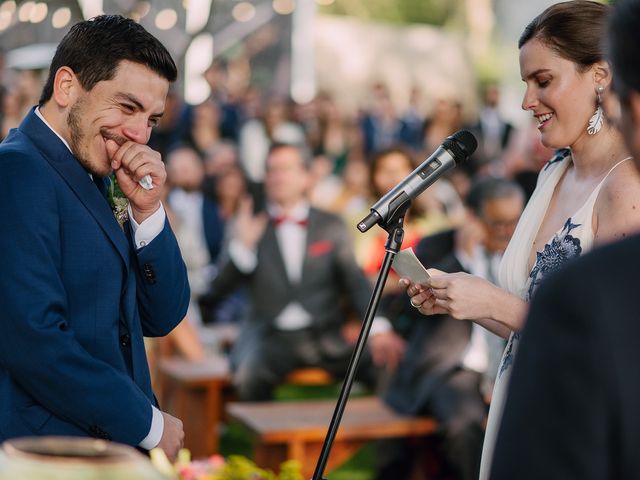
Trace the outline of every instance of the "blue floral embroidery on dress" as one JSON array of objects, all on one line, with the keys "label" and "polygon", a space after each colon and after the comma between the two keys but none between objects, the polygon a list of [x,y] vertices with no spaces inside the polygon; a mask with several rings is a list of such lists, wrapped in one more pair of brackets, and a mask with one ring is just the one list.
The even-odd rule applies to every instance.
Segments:
[{"label": "blue floral embroidery on dress", "polygon": [[534,266],[529,275],[531,279],[526,300],[530,300],[535,289],[545,275],[557,269],[569,259],[579,256],[582,251],[580,239],[572,236],[570,232],[582,224],[573,224],[570,216],[565,223],[561,232],[555,235],[551,242],[545,245],[543,251],[536,253],[536,261]]},{"label": "blue floral embroidery on dress", "polygon": [[519,340],[521,336],[521,332],[514,332],[510,338],[507,346],[499,369],[498,376],[499,377],[512,365],[514,358],[514,353],[513,351],[514,343]]},{"label": "blue floral embroidery on dress", "polygon": [[570,149],[564,148],[562,149],[558,149],[550,160],[548,160],[543,169],[543,171],[547,170],[550,166],[556,163],[563,161],[566,157],[571,155],[571,153]]},{"label": "blue floral embroidery on dress", "polygon": [[[570,232],[582,224],[573,224],[570,216],[565,223],[562,230],[554,236],[550,243],[546,244],[542,252],[536,252],[536,262],[529,275],[531,280],[527,294],[526,299],[529,302],[535,289],[545,275],[557,269],[568,260],[581,254],[582,250],[580,239],[570,235]],[[515,344],[520,340],[521,332],[514,332],[510,338],[499,368],[498,377],[510,368],[513,363],[515,355],[514,348]]]}]

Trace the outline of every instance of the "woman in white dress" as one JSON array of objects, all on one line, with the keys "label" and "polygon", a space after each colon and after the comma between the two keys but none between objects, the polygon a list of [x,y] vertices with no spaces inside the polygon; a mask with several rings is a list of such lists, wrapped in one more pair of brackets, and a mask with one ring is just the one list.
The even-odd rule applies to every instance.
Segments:
[{"label": "woman in white dress", "polygon": [[401,279],[414,306],[426,315],[444,313],[461,320],[472,320],[509,340],[496,379],[485,437],[480,476],[481,480],[488,479],[495,440],[503,408],[505,392],[530,297],[544,276],[564,263],[599,244],[621,238],[640,230],[640,180],[618,131],[605,120],[600,104],[611,84],[611,72],[601,47],[608,6],[587,0],[577,0],[555,4],[548,8],[527,26],[519,41],[521,76],[526,85],[522,108],[531,112],[537,120],[542,143],[559,151],[540,171],[537,186],[521,218],[501,263],[498,286],[466,273],[447,274],[431,269],[431,281],[423,285],[411,283],[409,279]]}]

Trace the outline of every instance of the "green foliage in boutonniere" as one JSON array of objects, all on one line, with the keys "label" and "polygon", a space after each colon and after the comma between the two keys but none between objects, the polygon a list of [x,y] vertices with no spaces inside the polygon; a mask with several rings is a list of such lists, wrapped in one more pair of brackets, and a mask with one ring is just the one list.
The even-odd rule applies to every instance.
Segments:
[{"label": "green foliage in boutonniere", "polygon": [[115,174],[112,173],[108,178],[109,179],[108,196],[108,200],[115,217],[122,229],[125,222],[128,220],[128,209],[129,201],[124,195],[118,184]]}]

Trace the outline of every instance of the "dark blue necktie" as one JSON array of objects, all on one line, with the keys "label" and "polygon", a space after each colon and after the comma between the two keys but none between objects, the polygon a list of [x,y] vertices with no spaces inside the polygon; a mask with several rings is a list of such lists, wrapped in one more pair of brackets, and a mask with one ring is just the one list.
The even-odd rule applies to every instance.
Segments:
[{"label": "dark blue necktie", "polygon": [[104,177],[99,177],[93,174],[92,178],[94,183],[100,192],[102,196],[106,199],[108,199],[108,194],[107,196],[108,188],[106,182],[106,178]]}]

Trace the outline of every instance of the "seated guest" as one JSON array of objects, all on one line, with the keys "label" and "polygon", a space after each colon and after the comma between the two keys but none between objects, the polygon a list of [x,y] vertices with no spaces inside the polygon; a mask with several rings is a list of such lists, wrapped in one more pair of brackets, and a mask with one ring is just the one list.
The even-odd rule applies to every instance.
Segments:
[{"label": "seated guest", "polygon": [[[487,409],[483,397],[490,391],[504,345],[504,340],[477,325],[459,321],[447,315],[435,315],[425,322],[417,310],[410,307],[404,296],[399,294],[396,302],[390,303],[384,315],[394,319],[397,327],[410,326],[406,353],[391,379],[385,394],[386,402],[401,413],[430,415],[435,417],[441,425],[445,457],[458,478],[477,480],[483,437],[483,423]],[[511,237],[524,206],[524,195],[520,187],[512,181],[494,178],[479,181],[472,187],[466,200],[467,219],[458,230],[448,235],[444,232],[422,239],[418,246],[419,257],[427,267],[434,266],[448,272],[465,271],[493,281],[502,255]],[[383,460],[379,479],[408,478],[411,472],[400,470],[412,467],[412,449],[397,443],[386,444],[379,458]],[[371,340],[372,344],[383,341],[375,336]]]},{"label": "seated guest", "polygon": [[205,292],[213,276],[214,266],[221,248],[224,234],[224,225],[215,203],[203,194],[204,168],[203,162],[196,150],[189,146],[181,146],[170,151],[166,160],[167,178],[171,188],[168,194],[166,203],[169,208],[171,221],[186,265],[192,297],[189,307],[189,318],[198,326],[201,322],[201,315],[197,300],[197,296]]},{"label": "seated guest", "polygon": [[239,397],[246,400],[265,400],[271,398],[274,389],[288,373],[299,367],[316,366],[324,368],[337,377],[344,374],[352,351],[341,332],[349,311],[344,305],[344,300],[363,319],[370,296],[370,286],[355,261],[346,227],[338,217],[310,207],[307,198],[310,176],[308,159],[302,149],[294,145],[275,144],[266,158],[265,192],[267,201],[266,211],[254,215],[250,201],[242,206],[235,221],[227,261],[222,263],[219,273],[212,283],[210,292],[203,300],[214,305],[240,285],[248,286],[249,308],[238,339],[232,351],[233,382]]}]

